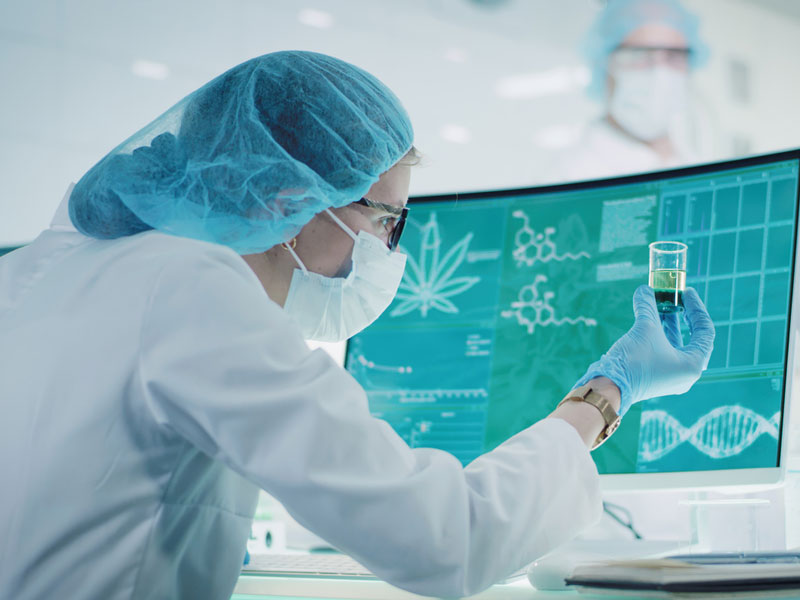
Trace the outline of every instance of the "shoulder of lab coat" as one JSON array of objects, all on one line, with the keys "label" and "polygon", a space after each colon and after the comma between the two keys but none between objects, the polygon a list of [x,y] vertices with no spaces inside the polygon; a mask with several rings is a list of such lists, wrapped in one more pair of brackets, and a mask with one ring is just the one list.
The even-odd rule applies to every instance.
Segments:
[{"label": "shoulder of lab coat", "polygon": [[551,418],[532,426],[464,468],[451,454],[433,449],[410,449],[386,422],[371,417],[364,389],[322,350],[310,351],[283,309],[269,300],[254,275],[237,254],[225,249],[203,252],[175,252],[160,270],[143,319],[139,375],[146,407],[159,425],[178,433],[209,455],[220,460],[280,500],[297,521],[396,586],[427,595],[456,596],[475,593],[574,536],[600,517],[601,507],[596,468],[576,431],[565,422]]},{"label": "shoulder of lab coat", "polygon": [[697,156],[688,148],[676,142],[676,155],[668,161],[662,160],[659,155],[647,146],[625,135],[612,127],[604,119],[598,119],[586,124],[577,143],[560,153],[555,171],[559,180],[566,181],[589,180],[665,169],[696,162]]}]

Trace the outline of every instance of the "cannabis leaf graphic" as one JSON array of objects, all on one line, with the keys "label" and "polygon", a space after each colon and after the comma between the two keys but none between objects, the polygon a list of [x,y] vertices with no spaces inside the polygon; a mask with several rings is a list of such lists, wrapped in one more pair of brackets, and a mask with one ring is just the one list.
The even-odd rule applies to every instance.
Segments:
[{"label": "cannabis leaf graphic", "polygon": [[390,313],[391,317],[401,316],[418,309],[423,317],[427,317],[428,312],[433,309],[452,314],[458,313],[460,309],[449,299],[464,292],[480,281],[480,277],[474,276],[452,277],[464,260],[473,234],[469,233],[453,246],[440,261],[441,236],[434,211],[426,224],[422,226],[422,233],[418,260],[408,251],[407,266],[396,298],[401,302]]}]

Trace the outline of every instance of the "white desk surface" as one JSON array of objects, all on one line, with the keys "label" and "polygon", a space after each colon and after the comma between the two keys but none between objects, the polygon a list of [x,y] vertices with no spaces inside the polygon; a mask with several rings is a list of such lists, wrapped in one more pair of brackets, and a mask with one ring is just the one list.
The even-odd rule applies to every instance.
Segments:
[{"label": "white desk surface", "polygon": [[[340,580],[320,578],[312,578],[241,575],[238,580],[232,600],[247,600],[259,598],[278,598],[282,599],[298,598],[309,599],[422,600],[430,600],[429,597],[416,595],[399,589],[384,582],[373,580]],[[585,594],[579,594],[574,591],[543,591],[534,589],[527,580],[523,578],[512,583],[496,585],[479,594],[468,597],[472,600],[569,600],[577,598],[590,598]],[[604,600],[610,600],[613,596],[603,595]]]},{"label": "white desk surface", "polygon": [[[431,598],[406,592],[381,581],[371,580],[339,580],[319,578],[282,577],[241,575],[230,600],[431,600]],[[611,592],[594,594],[572,590],[555,591],[534,589],[525,578],[509,584],[498,584],[477,595],[469,596],[467,600],[635,600],[639,598],[684,598],[688,596],[666,594],[645,596],[627,595],[618,595]],[[795,591],[777,590],[773,592],[759,592],[736,594],[736,600],[752,600],[769,598],[800,599],[800,595]],[[729,600],[733,597],[727,594],[708,594],[694,597],[700,597]]]}]

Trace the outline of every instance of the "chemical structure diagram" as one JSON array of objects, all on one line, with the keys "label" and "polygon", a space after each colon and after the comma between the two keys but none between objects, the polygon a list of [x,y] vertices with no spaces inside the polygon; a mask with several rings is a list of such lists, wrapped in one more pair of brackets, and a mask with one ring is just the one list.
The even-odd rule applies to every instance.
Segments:
[{"label": "chemical structure diagram", "polygon": [[671,415],[662,410],[653,410],[643,411],[641,416],[639,461],[650,462],[662,458],[683,443],[688,443],[703,454],[711,458],[720,459],[738,455],[751,445],[762,435],[767,435],[777,440],[780,413],[776,413],[768,419],[749,409],[738,405],[719,406],[702,416],[691,427],[686,427]]},{"label": "chemical structure diagram", "polygon": [[536,327],[561,326],[568,324],[573,325],[581,323],[587,326],[597,326],[596,320],[584,316],[556,318],[555,310],[549,303],[556,295],[551,291],[540,291],[538,285],[547,282],[547,276],[537,273],[533,282],[525,286],[519,291],[517,300],[511,303],[512,310],[501,311],[501,316],[505,318],[515,318],[520,326],[526,327],[529,334],[533,334]]},{"label": "chemical structure diagram", "polygon": [[515,236],[516,247],[512,253],[518,267],[525,265],[529,267],[539,262],[546,263],[551,261],[578,260],[582,258],[590,258],[589,253],[582,251],[576,254],[570,253],[558,254],[558,250],[551,237],[556,233],[555,227],[545,227],[544,233],[538,232],[531,228],[529,216],[521,210],[517,210],[512,213],[513,218],[523,219],[523,225],[517,232]]}]

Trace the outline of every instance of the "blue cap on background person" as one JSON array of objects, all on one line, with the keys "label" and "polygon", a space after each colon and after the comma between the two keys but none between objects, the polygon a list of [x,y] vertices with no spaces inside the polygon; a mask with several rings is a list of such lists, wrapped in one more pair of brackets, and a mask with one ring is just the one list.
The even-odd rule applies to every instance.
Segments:
[{"label": "blue cap on background person", "polygon": [[687,41],[689,51],[689,65],[693,68],[701,66],[708,60],[709,50],[699,35],[699,22],[696,16],[687,11],[677,0],[609,0],[606,7],[600,13],[584,39],[582,49],[591,69],[591,79],[587,92],[593,98],[601,100],[606,97],[609,58],[614,50],[618,48],[625,38],[639,27],[649,24],[659,24],[668,26],[681,33]]}]

